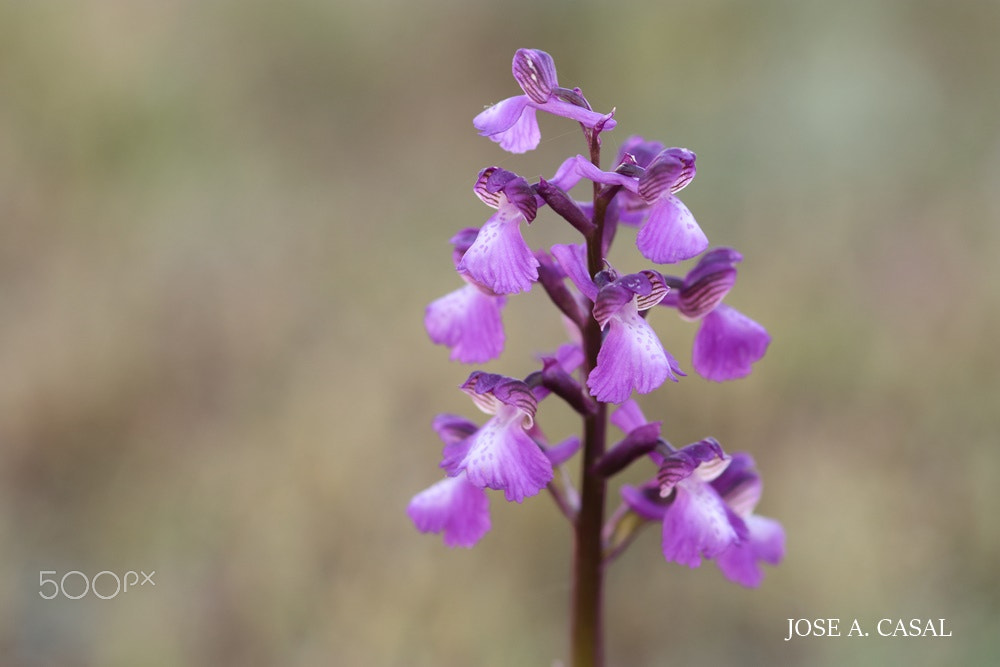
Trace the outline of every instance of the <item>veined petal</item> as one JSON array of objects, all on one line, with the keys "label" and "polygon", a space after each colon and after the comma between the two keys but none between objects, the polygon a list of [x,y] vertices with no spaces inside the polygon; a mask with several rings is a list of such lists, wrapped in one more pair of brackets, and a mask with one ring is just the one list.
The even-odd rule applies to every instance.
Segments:
[{"label": "veined petal", "polygon": [[515,79],[525,93],[534,101],[538,103],[543,103],[547,100],[558,85],[556,69],[552,57],[544,51],[533,49],[518,49],[514,56],[512,64],[512,72]]},{"label": "veined petal", "polygon": [[708,246],[708,240],[689,210],[679,199],[671,195],[664,195],[650,207],[649,216],[637,236],[637,247],[646,258],[658,263],[674,263],[694,257],[704,251]]},{"label": "veined petal", "polygon": [[664,154],[668,154],[679,159],[683,165],[683,169],[670,188],[671,193],[675,193],[681,190],[689,184],[696,174],[696,154],[688,149],[675,147],[664,150]]},{"label": "veined petal", "polygon": [[666,511],[663,522],[662,544],[663,554],[667,561],[673,561],[694,568],[700,566],[702,557],[713,559],[747,536],[747,529],[744,521],[733,513],[709,484],[696,480],[686,480],[677,485],[674,501]]},{"label": "veined petal", "polygon": [[524,240],[520,228],[520,221],[524,219],[520,211],[514,205],[504,205],[482,227],[474,243],[465,254],[459,264],[458,270],[467,274],[477,282],[481,283],[497,294],[507,294],[530,290],[533,282],[537,280],[539,263]]},{"label": "veined petal", "polygon": [[505,297],[490,297],[473,285],[467,285],[432,302],[426,307],[424,324],[429,336],[434,343],[451,348],[450,359],[465,363],[482,363],[497,358],[503,351],[505,336],[501,316],[501,309],[505,303]]},{"label": "veined petal", "polygon": [[690,289],[709,275],[713,274],[724,268],[734,268],[736,264],[742,262],[743,255],[731,247],[719,246],[705,253],[699,260],[695,267],[691,269],[685,278],[683,288]]},{"label": "veined petal", "polygon": [[666,352],[652,328],[638,313],[637,308],[633,305],[624,307],[609,321],[608,332],[598,355],[596,367],[590,373],[587,384],[596,399],[603,402],[620,403],[628,399],[633,389],[643,393],[651,392],[662,384],[668,377],[676,382],[675,372],[680,372],[676,360]]},{"label": "veined petal", "polygon": [[491,527],[488,498],[485,491],[470,483],[464,474],[456,477],[450,477],[440,481],[413,497],[407,508],[407,513],[420,532],[443,533],[444,543],[450,547],[472,547]]},{"label": "veined petal", "polygon": [[748,587],[758,587],[762,581],[764,574],[757,561],[763,561],[776,566],[783,559],[785,551],[785,536],[783,528],[778,521],[765,517],[751,515],[744,518],[748,531],[748,539],[733,545],[717,557],[716,562],[720,569],[727,578]]},{"label": "veined petal", "polygon": [[642,270],[639,275],[643,275],[650,285],[649,291],[644,293],[636,292],[637,299],[636,304],[639,311],[645,311],[660,303],[664,299],[670,288],[667,285],[664,278],[660,273],[650,270]]},{"label": "veined petal", "polygon": [[663,195],[670,192],[671,187],[680,175],[684,169],[684,165],[679,159],[664,152],[650,163],[638,180],[638,192],[643,199],[650,203],[654,202]]},{"label": "veined petal", "polygon": [[479,172],[474,188],[474,192],[481,201],[495,209],[499,208],[503,201],[501,195],[510,182],[520,178],[514,173],[496,166],[491,166],[483,169]]},{"label": "veined petal", "polygon": [[731,461],[731,457],[727,456],[718,442],[713,438],[707,438],[676,451],[663,459],[657,474],[657,480],[660,485],[660,495],[665,498],[672,492],[675,486],[690,478],[703,482],[710,482],[722,474]]},{"label": "veined petal", "polygon": [[720,382],[744,377],[752,372],[752,364],[764,356],[771,339],[765,328],[735,309],[720,303],[714,310],[703,317],[701,326],[695,337],[692,350],[692,363],[697,372],[706,379]]},{"label": "veined petal", "polygon": [[647,165],[644,173],[639,179],[639,193],[647,202],[652,202],[665,194],[675,193],[684,188],[693,178],[696,172],[695,161],[696,157],[694,153],[686,149],[680,148],[671,148],[662,151]]},{"label": "veined petal", "polygon": [[522,381],[496,374],[477,370],[472,372],[461,388],[484,413],[495,415],[505,414],[507,408],[514,410],[519,417],[523,428],[528,429],[532,427],[537,408],[537,400],[529,386]]},{"label": "veined petal", "polygon": [[691,321],[699,319],[715,308],[729,292],[735,283],[737,275],[736,268],[723,268],[709,275],[704,275],[702,279],[681,291],[677,306],[680,316],[684,319]]},{"label": "veined petal", "polygon": [[519,419],[500,413],[489,421],[471,437],[469,452],[458,469],[464,469],[470,481],[476,486],[503,490],[508,501],[520,502],[526,497],[537,494],[553,477],[552,463],[533,440],[525,433]]},{"label": "veined petal", "polygon": [[683,280],[676,306],[682,318],[695,321],[715,308],[728,293],[735,283],[737,275],[735,264],[742,260],[742,255],[734,249],[726,247],[719,247],[706,252]]},{"label": "veined petal", "polygon": [[629,304],[634,307],[635,294],[622,284],[612,283],[601,288],[597,296],[592,313],[602,329],[606,326],[609,320]]}]

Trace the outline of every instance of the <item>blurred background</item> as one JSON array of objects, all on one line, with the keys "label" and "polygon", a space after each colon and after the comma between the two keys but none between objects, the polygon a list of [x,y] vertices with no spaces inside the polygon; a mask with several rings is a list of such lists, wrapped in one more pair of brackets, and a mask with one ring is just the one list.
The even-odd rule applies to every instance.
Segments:
[{"label": "blurred background", "polygon": [[[425,304],[459,286],[446,240],[459,228],[482,225],[490,213],[470,192],[478,169],[496,163],[534,180],[585,147],[573,123],[542,117],[543,144],[530,155],[511,156],[474,132],[470,121],[484,106],[520,92],[509,71],[517,47],[541,48],[555,56],[562,86],[580,86],[597,110],[617,109],[618,128],[605,138],[606,163],[630,133],[697,151],[699,174],[682,196],[714,244],[736,246],[746,257],[728,302],[768,327],[773,345],[748,379],[719,386],[693,375],[640,400],[677,446],[714,434],[729,451],[751,451],[766,481],[758,513],[780,519],[788,534],[787,559],[753,592],[726,581],[712,563],[695,570],[663,562],[656,530],[647,530],[610,571],[607,596],[608,656],[612,665],[982,665],[1000,661],[1000,525],[1000,417],[1000,126],[1000,2],[873,2],[426,2],[0,2],[0,665],[551,665],[566,657],[570,530],[545,493],[513,507],[492,494],[493,529],[474,550],[452,549],[414,529],[404,511],[411,496],[439,479],[439,443],[429,426],[438,411],[485,419],[457,388],[470,371],[429,342],[421,325]],[[507,352],[486,369],[523,377],[565,334],[539,289],[506,307]],[[39,578],[73,572],[155,571],[154,582],[109,599],[41,600]],[[790,618],[856,618],[873,636],[784,640]],[[945,619],[951,638],[879,638],[873,628],[880,618]],[[662,310],[650,322],[687,371],[694,328]],[[534,247],[575,240],[569,227],[544,211],[525,234]],[[538,418],[554,440],[576,432],[569,412],[546,402]],[[623,229],[613,257],[628,272],[645,267]],[[652,473],[641,465],[622,476],[633,483]],[[84,585],[75,574],[65,585],[76,596]]]}]

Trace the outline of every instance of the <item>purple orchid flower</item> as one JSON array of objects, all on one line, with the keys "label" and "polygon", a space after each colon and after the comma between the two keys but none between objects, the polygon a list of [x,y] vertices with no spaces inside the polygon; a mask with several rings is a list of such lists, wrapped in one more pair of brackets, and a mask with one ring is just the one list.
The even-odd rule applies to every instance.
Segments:
[{"label": "purple orchid flower", "polygon": [[520,228],[520,222],[530,223],[536,217],[538,202],[534,191],[524,179],[511,172],[495,167],[488,167],[480,172],[474,190],[479,199],[498,210],[484,225],[457,265],[458,271],[499,295],[527,291],[538,278],[538,261],[524,240]]},{"label": "purple orchid flower", "polygon": [[[715,439],[708,438],[666,455],[653,450],[648,456],[659,466],[657,478],[639,487],[624,486],[620,493],[627,506],[646,520],[662,522],[662,548],[665,559],[698,568],[702,558],[714,559],[726,578],[748,587],[757,587],[764,577],[758,562],[763,561],[775,565],[782,560],[785,549],[783,527],[776,520],[752,514],[762,494],[762,483],[750,455],[740,452],[728,457]],[[611,421],[629,436],[660,422],[648,423],[635,401],[629,399],[611,415]]]},{"label": "purple orchid flower", "polygon": [[[488,288],[476,282],[468,275],[460,274],[466,285],[430,303],[425,310],[425,329],[433,342],[451,348],[450,359],[465,363],[483,363],[496,358],[502,353],[505,341],[501,312],[506,302],[506,297],[498,295]],[[450,240],[454,247],[453,260],[457,266],[465,253],[477,238],[477,229],[464,229]]]},{"label": "purple orchid flower", "polygon": [[619,277],[612,269],[600,273],[596,282],[587,277],[582,246],[555,245],[551,252],[580,291],[594,301],[593,315],[603,329],[607,328],[607,334],[599,352],[596,365],[588,377],[587,384],[596,400],[618,404],[628,399],[633,390],[643,393],[649,393],[661,385],[668,378],[677,382],[677,374],[684,375],[675,358],[664,349],[655,332],[639,313],[660,303],[669,289],[659,273],[650,270]]},{"label": "purple orchid flower", "polygon": [[[452,477],[447,477],[414,496],[407,508],[407,513],[419,531],[426,533],[442,533],[446,546],[471,548],[491,529],[488,497],[485,490],[471,483],[465,473]],[[443,414],[435,418],[433,427],[445,444],[446,450],[450,447],[463,442],[478,429],[474,424],[459,416]]]},{"label": "purple orchid flower", "polygon": [[552,462],[528,433],[534,425],[537,400],[531,389],[523,381],[475,370],[461,387],[481,410],[494,416],[467,439],[447,445],[441,465],[451,477],[464,472],[471,483],[480,488],[485,487],[504,491],[506,500],[520,502],[526,497],[536,495],[553,477]]},{"label": "purple orchid flower", "polygon": [[[439,414],[432,424],[443,444],[439,466],[447,476],[412,496],[406,513],[420,532],[439,534],[448,547],[473,547],[491,528],[489,490],[502,491],[506,500],[519,503],[545,489],[574,530],[571,640],[573,664],[603,664],[603,572],[636,538],[643,526],[658,521],[663,558],[695,569],[706,559],[714,560],[726,578],[752,588],[762,583],[764,563],[778,564],[785,554],[785,532],[776,520],[754,514],[763,487],[749,454],[729,454],[711,437],[677,449],[666,439],[664,423],[647,421],[633,395],[647,393],[684,374],[646,319],[656,304],[674,308],[682,320],[699,322],[692,351],[692,365],[705,379],[720,381],[743,377],[766,352],[771,338],[763,327],[722,302],[735,284],[741,254],[730,248],[708,249],[708,239],[678,194],[697,174],[694,152],[633,136],[624,141],[612,171],[602,170],[602,131],[616,128],[615,113],[597,114],[578,88],[560,88],[552,56],[542,51],[522,48],[514,54],[512,73],[523,93],[486,108],[472,120],[477,131],[510,152],[524,153],[540,146],[538,110],[573,120],[581,127],[586,149],[563,162],[552,178],[532,182],[496,165],[481,170],[472,190],[493,212],[480,229],[464,229],[452,238],[454,267],[466,285],[432,301],[425,309],[424,326],[433,343],[448,346],[452,360],[479,364],[499,357],[506,343],[502,314],[509,295],[531,290],[537,282],[567,327],[569,343],[536,358],[538,366],[521,380],[482,371],[472,372],[461,388],[489,417],[481,426],[457,415]],[[622,275],[608,261],[621,224],[636,226],[635,244],[648,263],[667,264],[699,258],[683,278],[650,269]],[[522,224],[530,224],[545,205],[584,242],[531,251]],[[542,401],[557,401],[581,418],[581,433],[552,444],[543,429],[544,413],[535,416]],[[604,520],[610,480],[634,464],[652,462],[657,474],[641,486],[621,486],[622,503]],[[584,179],[593,181],[588,202],[575,201],[572,189]],[[565,465],[580,452],[579,485]],[[609,442],[608,421],[625,432],[622,438]]]},{"label": "purple orchid flower", "polygon": [[475,117],[473,124],[481,136],[485,136],[498,143],[504,150],[514,153],[522,153],[535,149],[541,140],[535,110],[540,110],[577,121],[589,128],[600,131],[613,129],[616,124],[612,117],[613,113],[604,115],[592,111],[579,91],[559,88],[554,61],[548,53],[533,49],[519,49],[513,58],[512,71],[515,79],[525,94],[506,99],[488,108]]},{"label": "purple orchid flower", "polygon": [[664,349],[653,329],[639,313],[657,304],[668,290],[661,275],[653,270],[614,278],[599,290],[593,313],[599,324],[608,332],[597,358],[597,364],[588,377],[587,384],[598,401],[620,403],[628,398],[633,390],[643,393],[648,393],[659,387],[668,378],[677,382],[676,372],[683,375],[676,360]]},{"label": "purple orchid flower", "polygon": [[622,186],[626,192],[618,195],[624,199],[618,204],[617,219],[626,222],[643,222],[635,241],[637,247],[646,258],[657,263],[674,263],[695,257],[708,247],[708,240],[688,208],[674,195],[694,179],[696,154],[684,148],[667,148],[650,158],[651,147],[661,146],[657,142],[648,147],[637,137],[632,137],[626,145],[638,151],[640,157],[648,162],[644,165],[628,152],[621,162],[631,167],[623,172],[603,172],[582,155],[566,159],[549,182],[568,192],[583,177],[601,184]]},{"label": "purple orchid flower", "polygon": [[732,248],[719,247],[706,253],[684,279],[667,278],[667,282],[675,287],[660,304],[676,308],[683,319],[701,321],[701,325],[695,337],[692,352],[692,365],[698,373],[707,379],[720,382],[744,377],[750,374],[753,364],[765,355],[771,339],[764,327],[735,309],[721,303],[735,283],[737,272],[734,265],[742,260],[742,255]]},{"label": "purple orchid flower", "polygon": [[625,486],[621,489],[622,498],[630,508],[645,519],[662,521],[662,551],[665,559],[694,568],[699,567],[703,558],[713,559],[749,536],[746,524],[727,504],[711,484],[729,465],[731,458],[726,455],[717,441],[708,438],[676,451],[663,459],[656,481],[639,487]]}]

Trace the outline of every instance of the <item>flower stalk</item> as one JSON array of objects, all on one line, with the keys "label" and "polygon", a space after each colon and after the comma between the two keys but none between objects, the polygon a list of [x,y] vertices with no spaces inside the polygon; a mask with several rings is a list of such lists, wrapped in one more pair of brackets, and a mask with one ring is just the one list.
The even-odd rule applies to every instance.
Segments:
[{"label": "flower stalk", "polygon": [[[601,534],[604,521],[607,482],[596,470],[596,464],[605,453],[607,433],[607,403],[597,402],[597,412],[583,418],[584,441],[581,468],[581,508],[576,520],[575,533],[571,612],[571,664],[575,667],[600,667],[604,664],[603,603],[604,568]],[[600,198],[600,185],[595,182],[593,189],[593,231],[588,235],[586,243],[589,273],[592,277],[602,270],[604,259],[602,247],[607,200]],[[584,369],[588,375],[596,368],[603,337],[599,323],[591,317],[582,331],[585,357]],[[591,163],[600,170],[600,147],[597,133],[591,133],[590,142]]]}]

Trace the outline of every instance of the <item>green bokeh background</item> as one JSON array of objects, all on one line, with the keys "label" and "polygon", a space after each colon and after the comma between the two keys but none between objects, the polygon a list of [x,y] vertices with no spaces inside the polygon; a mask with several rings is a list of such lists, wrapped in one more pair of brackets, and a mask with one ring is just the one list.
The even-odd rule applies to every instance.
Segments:
[{"label": "green bokeh background", "polygon": [[[515,157],[476,135],[469,121],[485,105],[518,92],[508,67],[516,47],[535,47],[554,54],[562,85],[579,85],[598,110],[617,108],[618,129],[605,137],[608,155],[632,132],[697,151],[699,174],[682,195],[715,245],[736,245],[746,257],[729,302],[769,327],[774,343],[748,379],[718,386],[692,375],[640,401],[677,445],[714,434],[728,450],[752,451],[766,480],[759,512],[784,522],[788,558],[753,592],[727,582],[711,563],[695,571],[662,562],[655,530],[646,531],[610,572],[606,599],[610,665],[979,665],[1000,662],[999,418],[1000,392],[1000,5],[996,2],[495,2],[30,2],[0,1],[0,665],[551,665],[565,658],[571,532],[545,494],[511,507],[493,495],[493,530],[474,550],[452,550],[413,529],[403,510],[410,497],[439,478],[432,415],[445,411],[481,418],[457,387],[470,372],[428,341],[421,325],[425,303],[457,287],[447,240],[458,228],[480,225],[490,213],[470,192],[477,170],[495,163],[534,179],[585,147],[572,123],[543,117],[540,150]],[[489,370],[524,376],[534,355],[562,343],[561,325],[539,289],[507,305],[508,350]],[[41,600],[38,572],[156,570],[155,583],[112,599]],[[874,636],[784,640],[790,617],[858,619]],[[946,618],[951,638],[879,638],[873,628],[881,618]],[[661,311],[650,320],[687,370],[693,327]],[[532,246],[573,240],[572,231],[545,212],[525,233]],[[539,415],[553,439],[574,433],[572,416],[547,403]],[[613,257],[624,270],[643,268],[625,230]]]}]

